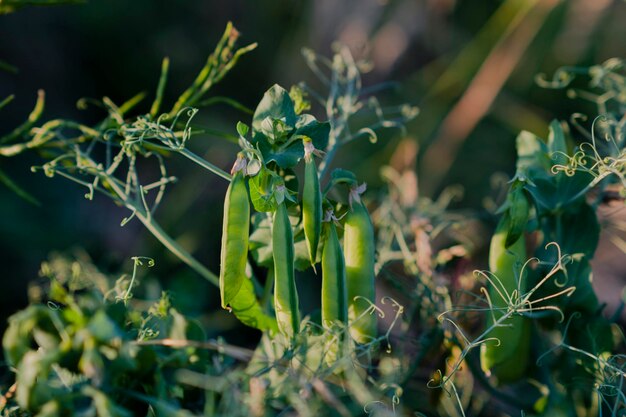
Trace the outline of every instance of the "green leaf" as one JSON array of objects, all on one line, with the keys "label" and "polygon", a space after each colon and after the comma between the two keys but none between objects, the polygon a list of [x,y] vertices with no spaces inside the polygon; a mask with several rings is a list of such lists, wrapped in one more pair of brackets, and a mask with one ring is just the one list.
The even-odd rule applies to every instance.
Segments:
[{"label": "green leaf", "polygon": [[[47,331],[48,337],[56,339],[58,345],[59,339],[50,316],[53,312],[45,306],[34,305],[15,314],[9,318],[9,325],[3,337],[2,341],[6,359],[10,365],[17,366],[27,352],[31,350],[35,328],[39,334]],[[41,338],[40,334],[37,338]]]},{"label": "green leaf", "polygon": [[104,393],[90,386],[87,386],[83,389],[85,394],[91,397],[97,413],[98,417],[131,417],[134,415],[130,411],[116,404]]},{"label": "green leaf", "polygon": [[276,186],[284,182],[285,181],[272,171],[266,168],[262,168],[256,176],[249,178],[248,182],[251,201],[256,211],[261,212],[271,212],[275,210],[277,206],[276,196],[274,191]]},{"label": "green leaf", "polygon": [[[296,127],[295,136],[306,136],[310,138],[316,150],[317,149],[323,151],[327,150],[330,131],[330,122],[320,122],[313,116],[308,114],[304,114],[299,117],[295,127]],[[301,141],[298,142],[302,148],[302,154],[301,159],[303,156],[303,146]]]},{"label": "green leaf", "polygon": [[58,390],[46,383],[49,374],[53,365],[58,362],[60,355],[57,351],[48,352],[41,350],[30,350],[25,354],[20,363],[16,381],[19,387],[17,391],[16,398],[19,405],[25,409],[37,409],[54,398]]},{"label": "green leaf", "polygon": [[324,196],[335,186],[339,184],[348,184],[349,186],[353,186],[357,184],[357,179],[354,173],[350,171],[344,169],[336,168],[331,173],[331,178],[324,189],[323,194]]},{"label": "green leaf", "polygon": [[296,140],[290,141],[282,146],[273,146],[266,140],[257,143],[266,163],[275,162],[280,168],[289,168],[295,166],[304,155],[304,150],[301,140]]},{"label": "green leaf", "polygon": [[345,183],[351,185],[357,184],[357,180],[356,176],[353,172],[343,169],[338,168],[333,170],[331,174],[331,181],[336,184],[339,183]]},{"label": "green leaf", "polygon": [[103,310],[98,310],[89,322],[88,327],[91,333],[99,342],[108,343],[116,339],[120,340],[123,336],[123,332],[117,325]]},{"label": "green leaf", "polygon": [[[560,245],[562,253],[572,255],[579,254],[583,254],[589,258],[593,257],[599,241],[600,231],[600,226],[595,212],[591,206],[584,202],[571,207],[567,210],[554,215],[548,216],[543,221],[542,228],[544,235],[544,243],[556,242]],[[552,248],[551,252],[555,252]]]},{"label": "green leaf", "polygon": [[244,123],[240,121],[239,121],[236,126],[236,129],[239,135],[243,137],[245,137],[249,131],[249,126]]},{"label": "green leaf", "polygon": [[[603,317],[600,311],[594,314],[581,317],[572,321],[568,334],[571,339],[571,343],[576,347],[585,351],[598,355],[608,352],[613,354],[614,348],[614,339],[610,321]],[[590,357],[587,361],[592,368],[598,364]]]},{"label": "green leaf", "polygon": [[252,124],[253,132],[252,143],[256,144],[263,155],[266,165],[273,162],[282,168],[290,168],[296,165],[304,156],[304,150],[301,138],[305,136],[309,137],[316,149],[325,150],[328,145],[330,126],[329,122],[320,122],[311,115],[305,114],[297,116],[294,108],[294,104],[286,90],[275,84],[264,96],[255,112]]},{"label": "green leaf", "polygon": [[551,165],[547,147],[544,142],[540,138],[528,131],[523,131],[516,137],[517,161],[517,174],[532,178],[532,172],[537,172],[544,173],[550,169]]},{"label": "green leaf", "polygon": [[555,212],[579,202],[585,198],[583,192],[592,179],[591,175],[584,172],[578,171],[572,176],[568,176],[563,172],[550,176],[547,174],[543,176],[535,175],[534,179],[531,175],[531,184],[526,185],[526,188],[541,208],[550,212]]},{"label": "green leaf", "polygon": [[567,304],[568,308],[586,311],[593,314],[597,309],[599,302],[592,285],[592,280],[593,276],[591,266],[587,257],[583,256],[574,256],[571,263],[566,264],[567,277],[563,280],[559,277],[555,278],[561,283],[567,281],[566,286],[575,286],[576,290],[567,300]]},{"label": "green leaf", "polygon": [[310,115],[303,115],[299,117],[294,129],[290,134],[288,140],[283,143],[273,142],[270,136],[263,134],[256,134],[254,141],[257,143],[266,163],[275,162],[280,168],[290,168],[295,166],[304,156],[304,147],[301,138],[305,136],[310,138],[315,148],[322,150],[328,146],[328,138],[330,130],[330,124],[327,122],[320,122]]},{"label": "green leaf", "polygon": [[295,111],[294,104],[287,91],[279,85],[275,84],[270,89],[266,91],[262,99],[259,103],[254,113],[252,127],[254,132],[260,132],[266,134],[273,134],[271,121],[280,120],[287,126],[291,127],[295,126],[297,116]]},{"label": "green leaf", "polygon": [[[51,400],[42,406],[38,413],[37,413],[36,417],[58,417],[62,415],[61,408],[58,400]],[[0,8],[0,15],[2,12]]]},{"label": "green leaf", "polygon": [[549,137],[548,135],[547,147],[553,163],[560,164],[562,165],[567,163],[567,155],[568,151],[565,136],[562,125],[557,120],[553,120],[550,124]]},{"label": "green leaf", "polygon": [[507,196],[509,227],[505,243],[505,247],[507,248],[514,244],[522,235],[527,225],[530,210],[530,206],[521,182],[516,181],[512,186]]},{"label": "green leaf", "polygon": [[105,366],[103,358],[96,347],[90,346],[84,349],[79,361],[78,366],[80,370],[87,378],[91,379],[94,383],[99,385],[102,382],[105,371]]}]

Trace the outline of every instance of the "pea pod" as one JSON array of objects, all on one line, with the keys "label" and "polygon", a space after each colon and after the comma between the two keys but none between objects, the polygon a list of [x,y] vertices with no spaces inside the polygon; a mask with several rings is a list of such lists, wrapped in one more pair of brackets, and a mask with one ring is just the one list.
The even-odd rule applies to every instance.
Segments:
[{"label": "pea pod", "polygon": [[324,245],[322,253],[322,296],[321,300],[322,314],[322,324],[324,328],[335,330],[328,333],[325,349],[325,360],[327,364],[333,365],[346,345],[347,336],[344,330],[348,323],[346,275],[344,255],[339,240],[335,224],[337,220],[329,209],[326,214],[324,229]]},{"label": "pea pod", "polygon": [[221,254],[221,260],[219,281],[222,307],[226,309],[239,292],[246,277],[245,271],[247,260],[250,213],[250,205],[244,175],[246,162],[243,155],[239,154],[232,171],[233,177],[227,191],[224,206],[224,211]]},{"label": "pea pod", "polygon": [[303,224],[311,265],[316,264],[317,251],[321,232],[322,216],[322,198],[317,169],[313,157],[315,150],[310,139],[307,137],[303,140],[304,144],[305,174],[302,202]]},{"label": "pea pod", "polygon": [[327,212],[327,218],[328,220],[325,224],[325,241],[322,254],[322,296],[321,300],[322,314],[322,324],[326,327],[331,327],[334,323],[338,322],[346,324],[348,316],[347,305],[346,278],[346,272],[344,256],[339,240],[333,219],[332,212]]},{"label": "pea pod", "polygon": [[[529,364],[530,350],[531,322],[529,318],[519,315],[513,315],[502,323],[504,325],[493,328],[486,337],[497,338],[500,342],[491,341],[481,344],[481,367],[486,374],[495,376],[499,383],[509,383],[520,379],[524,374]],[[519,287],[516,277],[516,272],[520,270],[521,264],[526,258],[525,238],[521,236],[507,248],[506,241],[510,231],[510,220],[508,211],[501,220],[491,241],[489,257],[489,266],[491,271],[501,282],[504,289],[510,294]],[[507,303],[501,298],[496,289],[489,287],[489,294],[495,310],[494,314],[497,321],[507,310]],[[493,326],[493,316],[489,313],[487,326]],[[522,294],[526,288],[521,288]]]},{"label": "pea pod", "polygon": [[367,310],[371,307],[368,302],[375,303],[374,263],[375,259],[375,239],[373,227],[368,211],[359,198],[359,190],[354,188],[351,192],[351,208],[345,217],[344,248],[348,302],[348,313],[351,336],[359,343],[367,343],[376,338],[377,320],[376,314],[371,314]]},{"label": "pea pod", "polygon": [[300,323],[298,305],[298,297],[295,282],[294,259],[294,244],[292,228],[284,201],[281,201],[277,207],[273,218],[272,237],[275,285],[274,290],[274,303],[277,321],[279,330],[289,338],[293,338],[298,332]]}]

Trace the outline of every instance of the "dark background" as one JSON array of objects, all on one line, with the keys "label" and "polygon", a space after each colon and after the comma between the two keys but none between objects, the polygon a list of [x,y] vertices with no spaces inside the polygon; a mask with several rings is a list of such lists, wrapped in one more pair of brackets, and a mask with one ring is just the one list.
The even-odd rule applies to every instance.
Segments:
[{"label": "dark background", "polygon": [[[230,19],[242,33],[241,44],[258,42],[258,49],[244,57],[212,94],[227,95],[253,109],[265,90],[275,82],[287,87],[298,81],[313,79],[299,52],[305,46],[329,56],[332,42],[339,40],[349,45],[356,56],[371,58],[375,69],[364,77],[364,85],[391,80],[399,82],[396,89],[382,95],[384,100],[417,104],[423,112],[408,125],[408,136],[419,142],[424,161],[419,167],[421,193],[433,197],[447,184],[462,184],[466,193],[460,207],[480,208],[489,191],[489,177],[500,170],[510,174],[514,168],[514,137],[523,128],[545,137],[549,121],[555,117],[566,119],[573,111],[591,112],[593,107],[583,102],[565,99],[565,92],[540,89],[533,80],[538,72],[553,73],[560,65],[590,65],[614,56],[623,57],[626,44],[626,2],[604,0],[540,1],[382,0],[251,1],[91,0],[82,5],[26,9],[0,17],[0,59],[20,68],[18,74],[0,72],[0,98],[15,93],[15,101],[0,112],[0,134],[7,132],[27,118],[39,88],[46,91],[45,121],[59,116],[94,123],[104,114],[98,109],[77,110],[76,101],[83,97],[109,97],[118,104],[141,91],[154,92],[163,56],[171,57],[170,80],[165,97],[171,100],[191,82],[213,48]],[[104,271],[130,270],[130,256],[152,256],[158,263],[150,272],[175,294],[175,305],[190,314],[217,310],[204,318],[215,333],[236,326],[233,318],[218,310],[218,291],[168,254],[136,220],[122,228],[118,225],[127,212],[98,195],[93,202],[83,198],[85,190],[69,182],[31,173],[30,167],[42,162],[35,153],[16,158],[0,158],[0,168],[41,202],[41,206],[30,205],[0,184],[0,331],[9,315],[27,303],[27,283],[36,278],[39,265],[52,252],[83,248]],[[175,156],[168,164],[180,181],[171,189],[156,215],[160,224],[214,271],[218,270],[223,196],[226,182]],[[360,143],[341,151],[336,163],[354,170],[374,188],[380,184],[378,168],[389,160],[399,138],[388,138],[375,145]],[[192,138],[191,148],[222,168],[231,166],[235,146],[209,134]],[[201,110],[200,123],[232,134],[237,120],[250,121],[248,116],[223,105]],[[621,286],[620,270],[605,265],[604,275]],[[527,3],[530,12],[507,18],[505,10],[521,9]],[[444,145],[428,154],[430,142],[443,140]],[[605,298],[613,304],[620,291],[609,290]],[[437,166],[450,167],[440,179],[434,170]],[[444,141],[456,137],[457,148]],[[482,82],[471,83],[482,70]],[[498,86],[497,77],[503,77],[504,85]],[[216,313],[223,320],[210,320]]]}]

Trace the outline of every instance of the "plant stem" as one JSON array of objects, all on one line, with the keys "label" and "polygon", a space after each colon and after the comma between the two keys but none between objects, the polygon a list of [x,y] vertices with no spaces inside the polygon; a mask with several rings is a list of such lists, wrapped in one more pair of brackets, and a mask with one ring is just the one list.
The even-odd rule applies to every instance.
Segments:
[{"label": "plant stem", "polygon": [[176,151],[204,168],[217,175],[228,181],[231,181],[232,177],[226,172],[214,165],[192,152],[185,148],[183,148]]},{"label": "plant stem", "polygon": [[173,239],[153,220],[137,210],[136,216],[144,225],[165,247],[182,261],[193,269],[204,278],[216,286],[219,286],[219,280],[218,276],[209,270],[197,260],[177,242]]},{"label": "plant stem", "polygon": [[322,180],[327,173],[327,172],[334,157],[337,151],[339,143],[335,143],[328,151],[325,158],[324,158],[320,164],[319,169],[319,179]]},{"label": "plant stem", "polygon": [[142,223],[162,244],[182,261],[193,269],[204,278],[219,288],[219,278],[198,261],[177,242],[168,235],[153,219],[148,213],[144,212],[143,208],[133,203],[119,186],[113,181],[108,181],[108,184],[128,208],[134,212],[136,216]]}]

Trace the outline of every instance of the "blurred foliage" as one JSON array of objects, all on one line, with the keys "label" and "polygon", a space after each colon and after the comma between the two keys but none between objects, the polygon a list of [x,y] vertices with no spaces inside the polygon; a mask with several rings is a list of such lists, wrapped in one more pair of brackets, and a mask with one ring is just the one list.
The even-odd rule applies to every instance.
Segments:
[{"label": "blurred foliage", "polygon": [[[14,400],[21,408],[40,415],[64,415],[79,413],[103,415],[135,415],[147,412],[148,407],[172,413],[179,408],[178,401],[195,403],[202,397],[199,393],[176,385],[177,372],[182,368],[199,371],[208,363],[207,353],[194,347],[172,350],[159,344],[143,345],[149,341],[171,338],[183,341],[204,341],[204,332],[198,324],[185,318],[172,307],[168,296],[164,293],[154,305],[144,310],[129,307],[128,302],[134,278],[123,277],[114,282],[100,273],[88,261],[55,257],[42,265],[41,276],[50,282],[30,290],[37,295],[30,307],[12,316],[3,340],[8,365],[15,367],[19,377],[15,383],[20,387]],[[13,405],[4,404],[4,414],[12,415]]]},{"label": "blurred foliage", "polygon": [[[28,116],[37,87],[47,92],[46,118],[83,116],[96,123],[100,116],[96,109],[79,112],[73,104],[81,97],[109,97],[119,103],[135,92],[152,89],[158,80],[158,68],[164,55],[171,57],[170,86],[165,92],[165,100],[186,87],[195,68],[201,67],[205,52],[218,37],[220,28],[231,18],[243,31],[243,39],[260,43],[256,51],[213,91],[218,97],[227,93],[251,108],[274,81],[286,85],[301,79],[305,65],[298,52],[303,45],[324,53],[334,39],[341,39],[356,53],[368,48],[374,71],[364,76],[367,82],[385,79],[406,80],[384,94],[421,106],[423,114],[410,125],[407,133],[423,143],[429,138],[419,132],[442,118],[431,117],[429,113],[446,114],[494,45],[505,34],[525,25],[521,13],[531,7],[520,2],[418,1],[397,0],[382,4],[371,0],[356,8],[353,2],[231,2],[219,5],[193,0],[171,7],[169,2],[140,0],[131,2],[113,0],[106,2],[90,2],[83,6],[30,7],[0,18],[0,58],[19,70],[18,74],[0,73],[0,93],[16,95],[14,100],[0,112],[1,130],[6,134]],[[441,184],[458,184],[469,191],[455,205],[478,207],[490,191],[487,177],[500,170],[512,173],[515,134],[522,128],[543,136],[552,117],[565,118],[586,108],[579,102],[562,101],[560,95],[533,86],[534,73],[549,72],[561,64],[591,64],[620,53],[623,28],[620,20],[626,11],[623,2],[561,1],[545,21],[491,108],[461,146],[458,158]],[[86,247],[102,265],[116,266],[130,253],[149,251],[161,261],[158,274],[178,287],[182,286],[169,278],[185,272],[133,223],[120,230],[116,228],[123,210],[111,210],[108,202],[100,199],[72,204],[83,192],[69,185],[53,190],[45,179],[31,174],[25,167],[39,163],[35,156],[26,155],[14,160],[1,160],[0,170],[39,201],[47,201],[45,209],[28,206],[5,188],[0,186],[0,216],[11,221],[0,222],[2,264],[9,265],[6,277],[33,276],[37,260],[43,259],[51,248]],[[227,187],[217,179],[201,180],[202,172],[179,161],[172,161],[171,174],[192,179],[173,188],[161,209],[161,226],[183,240],[211,270],[217,267],[219,241],[204,238],[220,231],[221,207],[214,206]],[[350,166],[373,188],[383,185],[376,167],[387,163],[397,143],[383,139],[371,147],[349,146],[336,164]],[[233,126],[242,115],[228,106],[217,104],[214,112],[207,112],[196,120],[199,125],[235,135]],[[230,165],[231,149],[209,133],[196,145],[223,169]],[[454,90],[428,95],[438,78],[453,80]],[[7,279],[9,293],[24,294],[26,279]],[[425,195],[429,174],[420,172],[418,178]],[[1,314],[6,317],[18,305],[5,305]],[[125,31],[110,31],[111,26],[124,27]],[[25,297],[17,295],[14,299],[24,305]]]},{"label": "blurred foliage", "polygon": [[[33,126],[32,98],[39,87],[47,92],[45,120],[81,118],[86,126],[100,124],[105,95],[115,104],[158,84],[159,64],[169,76],[170,86],[162,91],[163,102],[175,102],[174,92],[183,91],[227,20],[234,19],[246,40],[260,42],[257,50],[212,90],[211,110],[181,124],[199,132],[186,149],[223,170],[231,164],[238,135],[234,127],[275,81],[288,86],[303,78],[305,63],[299,56],[301,46],[325,53],[337,38],[360,60],[374,65],[362,78],[368,86],[387,79],[402,80],[376,91],[363,88],[362,95],[379,94],[381,103],[407,102],[419,105],[422,113],[408,127],[402,142],[384,131],[374,145],[348,144],[332,165],[351,167],[378,197],[370,201],[378,229],[378,294],[391,295],[405,308],[398,322],[383,321],[391,352],[373,350],[374,363],[357,361],[370,372],[364,387],[358,370],[338,383],[331,369],[315,374],[306,369],[320,352],[314,325],[304,336],[315,348],[282,352],[264,336],[255,353],[210,338],[219,335],[234,344],[255,347],[260,334],[242,331],[235,319],[218,309],[218,292],[180,263],[133,223],[118,227],[127,212],[96,196],[92,203],[81,199],[84,192],[68,185],[51,185],[24,168],[42,163],[32,153],[0,161],[0,251],[7,302],[0,307],[3,318],[26,305],[25,288],[49,250],[83,245],[102,269],[117,271],[129,254],[148,253],[160,262],[150,271],[159,281],[135,290],[163,309],[158,313],[130,295],[133,288],[126,277],[115,285],[87,263],[53,259],[44,268],[47,281],[30,307],[13,317],[6,341],[10,365],[40,372],[44,379],[20,371],[26,389],[14,399],[9,376],[3,380],[4,400],[21,401],[51,414],[64,412],[69,397],[75,410],[102,414],[151,409],[185,415],[178,408],[219,415],[271,415],[279,410],[305,415],[338,414],[400,415],[414,409],[434,415],[494,415],[493,398],[499,397],[503,414],[517,415],[520,408],[556,415],[573,415],[565,404],[617,414],[623,406],[623,358],[601,353],[615,340],[596,300],[583,321],[572,315],[557,327],[551,317],[541,319],[542,336],[534,339],[534,357],[547,352],[530,371],[538,380],[496,390],[480,371],[473,347],[479,345],[480,315],[466,311],[453,322],[437,323],[435,315],[462,305],[474,310],[476,283],[466,272],[484,264],[487,237],[506,186],[493,172],[514,173],[516,136],[521,166],[528,151],[535,155],[533,180],[523,186],[536,203],[543,233],[529,235],[538,242],[537,280],[562,259],[541,245],[556,239],[572,260],[553,274],[559,279],[537,291],[537,297],[554,295],[572,275],[578,287],[590,289],[590,258],[598,240],[600,220],[580,197],[591,189],[594,207],[622,197],[613,187],[623,181],[623,63],[606,58],[624,53],[626,5],[623,1],[491,0],[481,2],[444,0],[231,2],[213,5],[197,0],[173,4],[164,0],[113,0],[74,7],[26,8],[0,18],[0,130],[8,145]],[[210,270],[217,270],[222,197],[226,185],[180,158],[168,159],[169,173],[188,179],[172,187],[160,206],[160,226]],[[298,278],[303,309],[315,315],[320,282],[307,272]],[[594,293],[577,291],[574,297],[556,299],[554,306],[573,311],[585,304],[580,298]],[[154,344],[136,342],[146,320],[159,328]],[[120,391],[113,369],[121,369],[137,384]],[[327,108],[314,101],[306,112],[322,120]],[[569,87],[570,95],[587,100],[564,100],[564,94],[539,87]],[[85,96],[99,105],[79,110],[72,103]],[[535,73],[551,73],[565,64],[552,80],[535,83]],[[589,114],[571,120],[572,131],[550,120],[567,120],[571,114]],[[160,341],[175,334],[184,345],[162,346]],[[136,112],[150,115],[154,103],[138,103]],[[207,334],[185,334],[185,327],[201,327]],[[621,298],[618,290],[598,296],[601,300]],[[563,228],[563,224],[580,225],[582,212],[587,229]],[[72,268],[85,279],[79,286],[72,277]],[[113,333],[97,336],[93,323],[98,327]],[[161,287],[171,294],[157,302]],[[25,200],[46,201],[42,208]],[[306,82],[315,91],[320,80]],[[155,177],[159,169],[143,166]],[[555,369],[555,379],[542,372]],[[43,383],[56,390],[45,393]],[[593,80],[590,92],[585,75]]]}]

